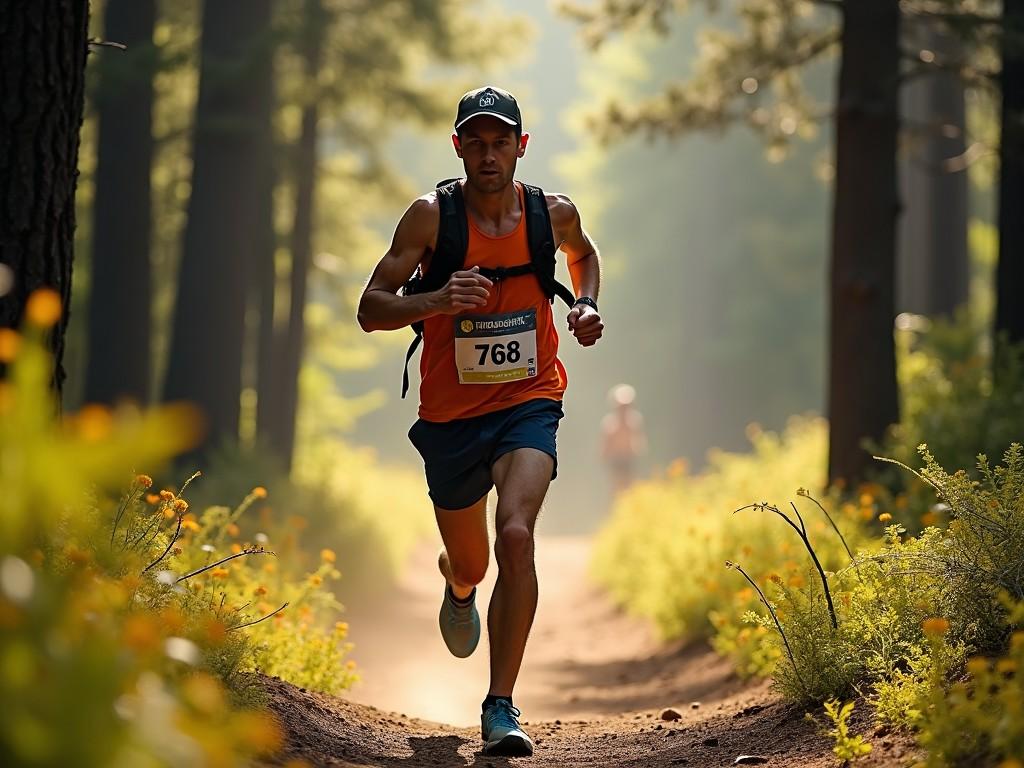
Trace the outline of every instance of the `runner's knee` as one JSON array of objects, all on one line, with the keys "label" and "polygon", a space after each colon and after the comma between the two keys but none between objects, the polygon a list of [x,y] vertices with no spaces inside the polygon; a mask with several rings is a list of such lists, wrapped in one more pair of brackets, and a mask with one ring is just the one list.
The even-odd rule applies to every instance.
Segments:
[{"label": "runner's knee", "polygon": [[456,560],[450,560],[450,564],[452,576],[456,583],[465,586],[475,586],[483,580],[488,566],[488,560],[486,556],[482,559],[477,558],[470,560],[466,560],[461,562]]},{"label": "runner's knee", "polygon": [[500,568],[507,570],[515,570],[532,565],[534,552],[533,532],[523,523],[510,523],[504,526],[498,532],[495,544],[495,553]]}]

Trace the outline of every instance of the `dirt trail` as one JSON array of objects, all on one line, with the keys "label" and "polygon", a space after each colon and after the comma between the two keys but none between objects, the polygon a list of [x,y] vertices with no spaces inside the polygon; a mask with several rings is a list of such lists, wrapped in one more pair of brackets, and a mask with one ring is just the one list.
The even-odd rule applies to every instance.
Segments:
[{"label": "dirt trail", "polygon": [[[783,704],[765,683],[742,683],[731,672],[728,665],[705,646],[658,645],[649,626],[620,613],[585,577],[590,544],[584,538],[540,537],[537,555],[542,598],[515,697],[537,749],[533,759],[490,758],[479,752],[479,705],[487,684],[486,637],[472,658],[459,661],[446,652],[435,621],[443,584],[436,570],[436,547],[425,547],[416,553],[394,593],[350,610],[354,654],[364,679],[343,700],[304,691],[272,678],[266,682],[272,705],[289,732],[288,757],[303,757],[314,765],[428,766],[602,766],[726,766],[742,755],[765,759],[760,764],[783,766],[835,766],[829,743],[803,718],[804,710]],[[910,755],[906,739],[880,734],[871,737],[876,749],[866,765],[901,766]],[[676,721],[661,721],[659,712],[673,706],[682,716]],[[490,572],[479,594],[488,597],[494,578]]]}]

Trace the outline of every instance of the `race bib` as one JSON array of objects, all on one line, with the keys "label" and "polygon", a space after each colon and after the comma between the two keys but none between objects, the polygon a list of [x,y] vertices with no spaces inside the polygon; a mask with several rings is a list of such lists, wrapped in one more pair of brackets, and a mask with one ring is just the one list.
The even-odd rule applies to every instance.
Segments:
[{"label": "race bib", "polygon": [[460,384],[493,384],[520,380],[537,376],[536,309],[530,309],[517,312],[491,315],[462,315],[454,318],[455,359]]}]

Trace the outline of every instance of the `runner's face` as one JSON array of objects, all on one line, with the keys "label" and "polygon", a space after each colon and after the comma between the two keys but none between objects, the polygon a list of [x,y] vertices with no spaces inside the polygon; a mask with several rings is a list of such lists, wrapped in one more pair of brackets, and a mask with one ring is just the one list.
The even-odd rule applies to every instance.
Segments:
[{"label": "runner's face", "polygon": [[459,135],[453,138],[457,154],[463,161],[468,183],[481,192],[499,192],[510,184],[514,176],[517,160],[525,154],[528,135],[524,134],[517,143],[515,128],[492,116],[479,116],[462,127]]}]

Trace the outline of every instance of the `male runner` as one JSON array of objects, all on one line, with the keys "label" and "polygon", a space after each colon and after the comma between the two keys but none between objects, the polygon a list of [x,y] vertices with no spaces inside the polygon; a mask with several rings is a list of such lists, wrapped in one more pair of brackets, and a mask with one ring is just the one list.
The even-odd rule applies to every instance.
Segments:
[{"label": "male runner", "polygon": [[[482,707],[481,723],[485,754],[529,756],[534,746],[519,724],[512,696],[537,604],[537,582],[534,560],[534,530],[540,507],[556,470],[556,434],[567,377],[558,357],[552,304],[534,273],[502,278],[494,270],[530,263],[523,185],[514,180],[517,161],[526,151],[529,135],[522,132],[520,109],[511,93],[487,86],[467,93],[460,100],[452,139],[456,155],[462,159],[466,178],[458,182],[468,219],[468,246],[463,264],[439,290],[397,295],[418,268],[426,275],[438,239],[441,207],[436,190],[415,200],[398,223],[391,246],[375,268],[361,297],[357,318],[364,331],[397,329],[423,321],[419,418],[408,435],[424,459],[426,477],[444,547],[438,559],[446,584],[439,619],[442,637],[454,656],[467,657],[476,649],[481,629],[474,598],[490,560],[485,501],[492,486],[497,488],[495,555],[499,570],[487,617],[490,651],[490,686]],[[576,300],[565,320],[580,345],[592,347],[604,332],[596,302],[600,280],[600,258],[570,199],[551,193],[545,197],[555,244],[565,253]]]}]

